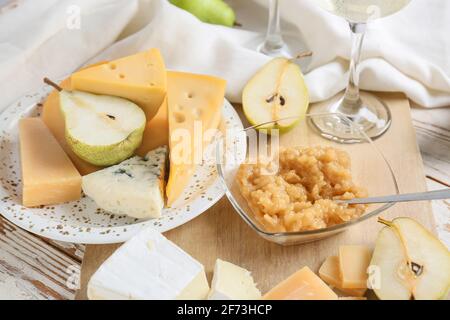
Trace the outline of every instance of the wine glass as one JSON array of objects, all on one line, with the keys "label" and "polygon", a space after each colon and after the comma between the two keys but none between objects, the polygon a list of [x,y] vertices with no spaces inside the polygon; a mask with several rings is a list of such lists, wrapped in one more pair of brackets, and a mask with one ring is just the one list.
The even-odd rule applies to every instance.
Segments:
[{"label": "wine glass", "polygon": [[[311,113],[340,113],[346,116],[350,119],[363,131],[371,138],[374,139],[384,134],[390,126],[392,120],[390,111],[384,102],[368,92],[360,92],[359,88],[358,67],[360,60],[362,47],[367,23],[372,20],[393,14],[400,10],[408,4],[411,0],[315,0],[319,6],[336,15],[343,17],[348,21],[353,40],[350,63],[350,72],[348,84],[343,97],[340,100],[328,103],[323,103],[313,106],[310,110]],[[311,122],[322,134],[330,139],[344,143],[355,143],[351,130],[337,118],[331,121],[329,117],[325,122],[320,117]],[[330,136],[330,131],[333,132]]]},{"label": "wine glass", "polygon": [[298,37],[286,33],[282,33],[280,22],[280,5],[279,0],[269,0],[269,14],[267,31],[263,42],[257,47],[257,51],[269,56],[276,57],[294,58],[299,52],[304,51],[304,46]]}]

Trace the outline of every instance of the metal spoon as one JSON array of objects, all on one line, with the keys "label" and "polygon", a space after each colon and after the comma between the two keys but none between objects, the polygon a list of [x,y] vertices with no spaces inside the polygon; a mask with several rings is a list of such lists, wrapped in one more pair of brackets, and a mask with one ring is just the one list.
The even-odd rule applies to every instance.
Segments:
[{"label": "metal spoon", "polygon": [[450,188],[445,189],[426,192],[413,193],[394,195],[376,197],[360,198],[356,198],[348,200],[337,200],[336,202],[342,203],[353,204],[360,204],[383,203],[394,203],[401,202],[418,201],[429,200],[450,199]]}]

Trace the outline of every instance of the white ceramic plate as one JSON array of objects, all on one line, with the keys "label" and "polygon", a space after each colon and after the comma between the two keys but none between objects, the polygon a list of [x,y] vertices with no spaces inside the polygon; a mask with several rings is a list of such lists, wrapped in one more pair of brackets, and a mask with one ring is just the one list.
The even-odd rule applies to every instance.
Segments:
[{"label": "white ceramic plate", "polygon": [[[78,201],[64,204],[31,209],[21,206],[21,177],[18,130],[18,120],[23,117],[39,116],[41,112],[41,103],[52,89],[44,87],[36,93],[26,95],[3,112],[0,117],[0,213],[11,222],[33,233],[56,240],[76,243],[97,244],[114,243],[126,241],[145,226],[152,226],[162,232],[175,228],[187,222],[201,214],[214,204],[225,194],[216,172],[215,165],[198,165],[192,183],[172,208],[165,208],[161,218],[148,220],[139,220],[123,216],[113,215],[97,207],[94,201],[86,197]],[[234,109],[229,102],[225,101],[223,111],[223,121],[226,129],[243,129],[243,125]],[[238,151],[245,154],[246,147],[245,140],[234,143]]]}]

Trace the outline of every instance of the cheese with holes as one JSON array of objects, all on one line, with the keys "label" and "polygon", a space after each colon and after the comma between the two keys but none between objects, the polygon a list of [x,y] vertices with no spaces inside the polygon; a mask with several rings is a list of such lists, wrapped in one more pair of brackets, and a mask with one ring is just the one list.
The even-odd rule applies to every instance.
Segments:
[{"label": "cheese with holes", "polygon": [[154,117],[166,96],[166,88],[167,84],[166,71],[163,59],[158,49],[152,49],[150,50],[82,70],[73,74],[71,78],[71,83],[72,89],[98,94],[116,96],[130,100],[140,106],[144,110],[148,122]]},{"label": "cheese with holes", "polygon": [[87,290],[88,298],[92,300],[129,300],[133,299],[144,300],[166,300],[179,299],[198,300],[206,298],[209,288],[204,268],[201,264],[155,230],[151,228],[146,228],[128,241],[118,249],[100,267],[90,279]]},{"label": "cheese with holes", "polygon": [[[43,105],[42,119],[48,128],[64,150],[80,173],[82,175],[86,175],[101,169],[102,168],[91,164],[76,155],[67,143],[65,135],[65,121],[60,106],[59,92],[55,90],[50,93]],[[71,86],[70,81],[70,77],[59,84],[64,89],[69,90]],[[99,62],[101,63],[95,65],[103,64],[105,62]]]},{"label": "cheese with holes", "polygon": [[168,153],[167,147],[165,146],[151,151],[143,158],[138,156],[128,159],[117,165],[109,167],[91,174],[84,176],[82,182],[82,187],[85,194],[94,200],[99,207],[114,214],[125,215],[140,219],[149,218],[160,218],[164,204],[164,194],[165,172]]},{"label": "cheese with holes", "polygon": [[22,171],[23,193],[23,205],[27,207],[32,207],[42,205],[49,205],[78,200],[81,196],[81,176],[61,147],[40,118],[26,118],[20,120],[19,126],[21,165]]},{"label": "cheese with holes", "polygon": [[269,291],[263,298],[266,300],[336,300],[338,297],[320,278],[307,267],[301,269]]},{"label": "cheese with holes", "polygon": [[197,165],[202,163],[203,151],[210,141],[212,130],[217,129],[220,122],[225,93],[226,81],[215,77],[179,72],[168,72],[168,108],[169,130],[170,160],[170,173],[166,192],[168,201],[168,205],[172,205],[180,196],[188,185]]},{"label": "cheese with holes", "polygon": [[145,130],[143,136],[141,146],[136,150],[136,154],[142,156],[146,156],[147,152],[161,146],[169,146],[169,140],[168,138],[169,134],[169,130],[167,108],[167,99],[165,99],[154,118],[147,122]]},{"label": "cheese with holes", "polygon": [[339,249],[339,267],[342,284],[342,288],[349,289],[366,289],[368,276],[367,269],[370,263],[372,255],[372,251],[367,246],[348,245],[350,246],[341,246]]},{"label": "cheese with holes", "polygon": [[247,270],[231,263],[218,259],[217,259],[215,264],[214,273],[212,281],[211,290],[208,296],[208,300],[256,300],[261,298],[261,293],[256,286],[250,272]]},{"label": "cheese with holes", "polygon": [[365,295],[366,289],[347,289],[342,287],[342,281],[340,277],[339,261],[339,257],[335,256],[331,256],[326,259],[322,265],[319,270],[319,276],[328,284],[332,286],[341,292],[348,295],[356,297],[361,297]]}]

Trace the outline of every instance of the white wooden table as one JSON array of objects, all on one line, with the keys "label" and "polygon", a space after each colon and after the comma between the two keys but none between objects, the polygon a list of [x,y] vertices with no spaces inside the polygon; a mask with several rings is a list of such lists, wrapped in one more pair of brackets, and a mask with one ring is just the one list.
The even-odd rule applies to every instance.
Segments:
[{"label": "white wooden table", "polygon": [[[424,163],[428,189],[435,190],[450,187],[450,108],[428,109],[421,109],[413,108],[412,111],[413,122],[416,130],[417,139]],[[435,218],[438,235],[450,249],[450,200],[432,201],[433,211]]]}]

